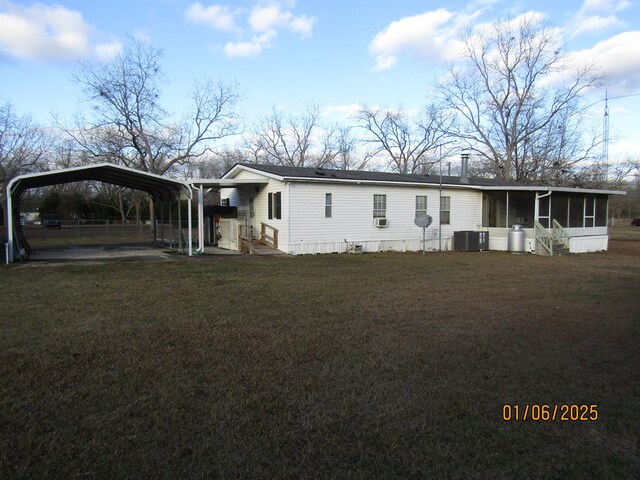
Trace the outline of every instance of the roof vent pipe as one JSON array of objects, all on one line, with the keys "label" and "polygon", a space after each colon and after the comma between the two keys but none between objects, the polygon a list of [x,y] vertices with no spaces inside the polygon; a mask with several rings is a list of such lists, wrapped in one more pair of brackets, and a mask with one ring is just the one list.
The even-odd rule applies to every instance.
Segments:
[{"label": "roof vent pipe", "polygon": [[463,183],[468,184],[469,182],[468,167],[469,158],[469,154],[467,153],[462,153],[461,156],[461,171],[460,182]]}]

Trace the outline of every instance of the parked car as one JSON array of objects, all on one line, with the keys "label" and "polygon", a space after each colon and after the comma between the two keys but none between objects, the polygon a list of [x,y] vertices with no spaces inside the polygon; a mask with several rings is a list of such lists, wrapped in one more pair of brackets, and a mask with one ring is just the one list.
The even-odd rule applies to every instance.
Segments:
[{"label": "parked car", "polygon": [[631,221],[631,225],[636,226],[640,226],[640,218],[636,218]]},{"label": "parked car", "polygon": [[58,214],[45,214],[43,218],[43,227],[46,228],[56,228],[60,229],[62,226],[62,220],[60,215]]}]

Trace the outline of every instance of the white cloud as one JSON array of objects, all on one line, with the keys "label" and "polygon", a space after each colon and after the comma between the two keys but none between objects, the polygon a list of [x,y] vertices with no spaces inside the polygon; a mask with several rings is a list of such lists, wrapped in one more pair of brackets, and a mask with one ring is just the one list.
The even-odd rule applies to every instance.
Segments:
[{"label": "white cloud", "polygon": [[4,1],[0,6],[0,52],[10,56],[33,60],[71,61],[80,58],[96,57],[102,60],[107,60],[120,52],[122,48],[121,43],[113,39],[101,41],[101,36],[93,26],[85,22],[81,13],[75,10],[71,10],[59,5],[51,6],[36,4],[30,7],[19,6]]},{"label": "white cloud", "polygon": [[475,16],[473,15],[456,14],[443,8],[416,15],[402,18],[392,22],[382,31],[376,35],[369,46],[370,52],[376,56],[376,70],[388,70],[396,64],[398,56],[405,54],[416,56],[429,57],[442,60],[454,58],[458,53],[460,44],[457,38],[458,31]]},{"label": "white cloud", "polygon": [[631,2],[628,0],[585,0],[581,8],[580,13],[606,13],[611,11],[616,12],[624,10],[631,6]]},{"label": "white cloud", "polygon": [[237,12],[233,11],[228,6],[216,5],[211,5],[205,8],[201,3],[197,2],[189,7],[185,13],[185,18],[192,23],[207,25],[215,30],[224,31],[233,31],[237,29],[235,19]]},{"label": "white cloud", "polygon": [[640,89],[640,31],[635,30],[619,34],[597,43],[591,48],[570,53],[570,59],[574,65],[586,65],[593,64],[607,75],[607,86],[614,95],[637,93]]},{"label": "white cloud", "polygon": [[315,18],[304,15],[292,18],[288,28],[294,33],[299,34],[304,37],[308,37],[312,35],[313,31],[313,27],[315,23]]},{"label": "white cloud", "polygon": [[225,44],[223,50],[226,55],[230,57],[252,57],[261,54],[263,50],[270,47],[273,39],[277,36],[277,32],[274,30],[270,30],[260,35],[254,36],[250,41],[229,42]]},{"label": "white cloud", "polygon": [[627,0],[585,0],[582,6],[573,18],[569,24],[569,29],[572,38],[580,35],[592,33],[599,33],[624,25],[624,21],[619,18],[618,13],[629,8],[632,4]]},{"label": "white cloud", "polygon": [[377,56],[376,60],[376,64],[373,71],[384,71],[389,70],[395,66],[398,60],[396,56],[383,54]]},{"label": "white cloud", "polygon": [[304,14],[298,15],[294,14],[292,10],[296,2],[290,2],[286,5],[282,2],[271,0],[266,2],[262,1],[249,9],[233,8],[218,4],[205,7],[199,1],[193,4],[185,11],[185,18],[192,23],[202,24],[218,31],[235,33],[237,40],[227,42],[223,48],[224,53],[231,57],[252,57],[260,54],[266,49],[272,47],[275,39],[283,30],[304,38],[312,36],[316,18]]},{"label": "white cloud", "polygon": [[259,32],[263,32],[271,30],[277,30],[283,28],[306,37],[312,35],[315,18],[304,15],[296,16],[289,10],[283,10],[279,4],[274,3],[266,6],[258,6],[254,7],[249,16],[248,21],[252,29]]},{"label": "white cloud", "polygon": [[112,41],[114,42],[100,44],[95,47],[95,56],[101,61],[106,62],[120,54],[123,48],[122,44],[118,41]]},{"label": "white cloud", "polygon": [[248,21],[252,28],[257,31],[266,31],[286,25],[290,20],[292,16],[291,12],[283,12],[277,4],[264,7],[255,7],[250,14]]},{"label": "white cloud", "polygon": [[339,105],[335,105],[323,107],[321,113],[323,117],[332,118],[338,118],[342,120],[346,120],[351,119],[362,109],[362,105],[353,103],[355,104]]}]

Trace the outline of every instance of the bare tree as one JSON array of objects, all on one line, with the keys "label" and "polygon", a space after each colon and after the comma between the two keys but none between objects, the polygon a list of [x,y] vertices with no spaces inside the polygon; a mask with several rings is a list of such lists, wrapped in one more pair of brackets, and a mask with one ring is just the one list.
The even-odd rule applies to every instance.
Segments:
[{"label": "bare tree", "polygon": [[327,128],[320,123],[321,109],[316,105],[307,105],[303,113],[297,116],[293,115],[287,115],[281,110],[274,107],[269,115],[263,118],[256,130],[256,134],[246,141],[249,151],[256,161],[260,162],[299,167],[308,166],[320,166],[330,165],[342,154],[341,147],[347,148],[348,144],[340,141],[341,135],[339,127]]},{"label": "bare tree", "polygon": [[7,223],[6,198],[6,188],[11,179],[19,175],[40,170],[46,168],[46,153],[49,147],[49,137],[29,116],[22,116],[17,114],[10,103],[4,103],[0,108],[0,196],[3,213],[3,225]]},{"label": "bare tree", "polygon": [[526,181],[537,180],[548,175],[550,168],[557,173],[568,172],[578,160],[588,157],[597,143],[595,139],[586,146],[579,145],[582,134],[580,130],[580,100],[583,94],[602,81],[592,66],[571,68],[560,44],[557,30],[543,23],[534,14],[527,14],[510,21],[496,21],[489,27],[468,32],[463,38],[464,46],[461,62],[451,65],[447,79],[439,84],[438,88],[444,104],[456,114],[456,121],[448,133],[462,142],[462,147],[482,158],[486,167],[498,178]]},{"label": "bare tree", "polygon": [[82,63],[79,71],[73,79],[81,86],[88,102],[92,104],[91,117],[79,119],[75,128],[66,130],[80,145],[98,159],[121,164],[157,174],[164,174],[176,166],[185,164],[212,151],[213,144],[218,140],[237,133],[239,129],[238,120],[234,110],[239,98],[236,86],[206,80],[195,84],[192,96],[192,107],[183,121],[174,121],[161,104],[161,88],[164,78],[161,68],[162,51],[146,43],[132,39],[121,54],[108,64]]},{"label": "bare tree", "polygon": [[252,163],[252,159],[248,151],[237,148],[224,148],[213,153],[202,157],[184,167],[184,172],[183,176],[186,178],[219,178],[237,163]]},{"label": "bare tree", "polygon": [[367,157],[376,157],[382,154],[387,154],[389,166],[396,172],[407,174],[426,174],[436,162],[436,150],[441,146],[447,143],[445,133],[449,128],[452,119],[445,112],[434,105],[427,106],[414,119],[406,111],[377,108],[371,108],[364,106],[356,116],[359,126],[367,132],[368,136],[364,141],[374,147],[367,153]]},{"label": "bare tree", "polygon": [[363,170],[370,159],[366,154],[362,155],[358,148],[359,144],[358,140],[353,135],[353,127],[343,126],[337,126],[333,128],[331,136],[327,137],[329,144],[334,145],[333,150],[334,154],[331,159],[327,162],[326,166],[334,169],[343,170]]},{"label": "bare tree", "polygon": [[600,145],[600,136],[594,131],[589,132],[585,127],[587,119],[573,107],[562,111],[542,129],[535,133],[520,146],[525,150],[520,153],[517,149],[514,158],[513,169],[515,173],[514,177],[526,183],[540,183],[561,185],[586,162],[593,163]]}]

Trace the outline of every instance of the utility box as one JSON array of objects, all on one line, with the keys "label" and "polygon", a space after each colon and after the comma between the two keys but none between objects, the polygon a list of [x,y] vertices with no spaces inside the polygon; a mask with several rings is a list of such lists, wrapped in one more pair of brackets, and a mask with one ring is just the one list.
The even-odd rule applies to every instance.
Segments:
[{"label": "utility box", "polygon": [[453,246],[454,250],[459,251],[479,251],[488,250],[489,242],[489,232],[481,231],[454,231]]}]

